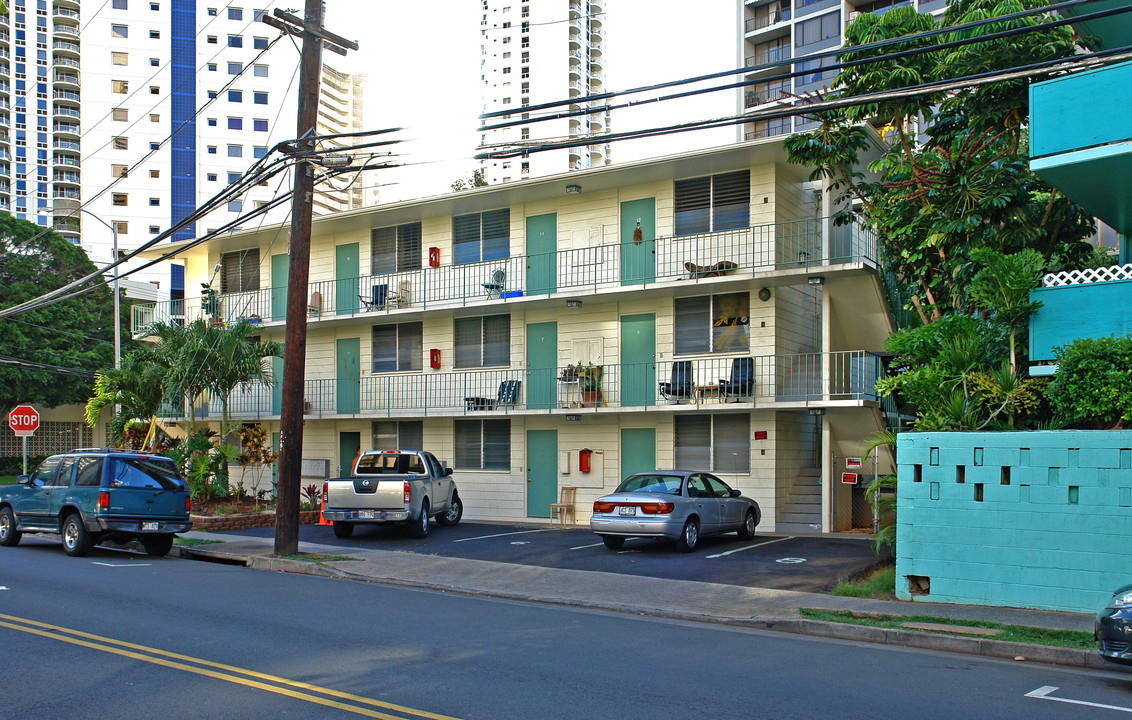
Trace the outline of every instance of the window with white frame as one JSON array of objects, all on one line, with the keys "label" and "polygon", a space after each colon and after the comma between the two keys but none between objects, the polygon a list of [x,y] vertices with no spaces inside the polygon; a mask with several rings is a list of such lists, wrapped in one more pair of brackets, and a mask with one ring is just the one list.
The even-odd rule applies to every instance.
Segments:
[{"label": "window with white frame", "polygon": [[421,371],[423,363],[422,322],[410,322],[396,324],[374,325],[372,331],[373,373]]},{"label": "window with white frame", "polygon": [[749,351],[750,345],[749,292],[732,293],[674,299],[674,353],[679,355],[714,352],[720,353]]},{"label": "window with white frame", "polygon": [[511,462],[511,433],[510,420],[505,419],[473,420],[463,420],[459,419],[454,421],[455,468],[462,470],[510,470]]},{"label": "window with white frame", "polygon": [[499,366],[508,366],[510,362],[510,315],[505,314],[489,316],[460,318],[454,320],[454,364],[456,368],[469,368]]},{"label": "window with white frame", "polygon": [[421,223],[415,222],[392,227],[376,228],[371,231],[371,273],[377,274],[410,271],[421,269]]},{"label": "window with white frame", "polygon": [[674,459],[676,467],[695,468],[706,468],[717,473],[750,473],[750,417],[746,414],[689,414],[679,413],[674,418]]},{"label": "window with white frame", "polygon": [[453,217],[453,262],[458,265],[491,260],[505,259],[509,257],[510,231],[509,208],[502,209]]},{"label": "window with white frame", "polygon": [[377,450],[399,450],[416,451],[423,450],[423,421],[372,421],[372,447]]},{"label": "window with white frame", "polygon": [[681,235],[710,232],[749,227],[750,210],[750,175],[748,170],[736,172],[675,181],[674,187],[675,219],[675,235]]}]

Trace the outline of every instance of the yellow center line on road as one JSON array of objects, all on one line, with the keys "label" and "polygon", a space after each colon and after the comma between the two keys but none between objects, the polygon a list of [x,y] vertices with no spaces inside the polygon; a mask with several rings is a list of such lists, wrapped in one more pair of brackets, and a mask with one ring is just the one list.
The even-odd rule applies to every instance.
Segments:
[{"label": "yellow center line on road", "polygon": [[[255,671],[96,635],[72,629],[0,613],[0,626],[23,632],[88,648],[278,694],[313,703],[383,720],[406,720],[402,717],[386,714],[365,706],[376,707],[403,714],[411,718],[425,718],[429,720],[460,720],[454,717],[411,708]],[[329,697],[320,697],[309,693],[316,693]]]}]

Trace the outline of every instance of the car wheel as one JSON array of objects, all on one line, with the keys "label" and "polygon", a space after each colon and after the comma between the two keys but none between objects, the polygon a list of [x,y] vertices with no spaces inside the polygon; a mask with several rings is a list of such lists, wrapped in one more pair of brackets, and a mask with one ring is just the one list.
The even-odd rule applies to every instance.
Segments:
[{"label": "car wheel", "polygon": [[352,536],[354,528],[354,523],[341,521],[333,521],[333,532],[336,537],[342,539],[350,538]]},{"label": "car wheel", "polygon": [[148,555],[156,557],[165,557],[170,551],[174,542],[174,534],[163,534],[161,535],[141,537],[141,543]]},{"label": "car wheel", "polygon": [[754,510],[748,510],[745,516],[743,525],[738,531],[738,538],[745,540],[749,540],[754,537],[757,524],[757,519]]},{"label": "car wheel", "polygon": [[685,523],[680,536],[676,542],[676,548],[683,553],[692,552],[698,544],[699,530],[699,524],[697,519],[693,517],[688,519]]},{"label": "car wheel", "polygon": [[602,539],[606,547],[613,550],[617,550],[622,548],[625,542],[625,538],[620,536],[602,535]]},{"label": "car wheel", "polygon": [[413,538],[422,539],[428,537],[429,527],[429,516],[430,506],[426,499],[422,504],[420,515],[418,519],[411,521],[410,530],[410,534]]},{"label": "car wheel", "polygon": [[454,491],[448,511],[437,516],[438,523],[443,526],[454,526],[458,524],[462,516],[462,503],[459,498],[458,494]]},{"label": "car wheel", "polygon": [[17,525],[13,510],[9,507],[4,507],[0,512],[0,546],[14,546],[18,544],[23,534],[16,529]]},{"label": "car wheel", "polygon": [[74,557],[82,557],[89,553],[94,544],[94,539],[84,527],[80,516],[73,512],[64,519],[62,530],[62,540],[64,549],[67,554]]}]

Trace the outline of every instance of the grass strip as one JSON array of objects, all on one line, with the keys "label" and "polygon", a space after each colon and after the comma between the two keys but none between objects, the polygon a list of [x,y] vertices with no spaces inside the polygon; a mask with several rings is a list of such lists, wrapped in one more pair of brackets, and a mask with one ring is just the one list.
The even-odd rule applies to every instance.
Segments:
[{"label": "grass strip", "polygon": [[895,599],[894,589],[896,581],[895,565],[889,563],[868,574],[866,578],[841,581],[832,589],[831,594],[837,596],[880,599]]},{"label": "grass strip", "polygon": [[[1096,649],[1093,634],[1089,632],[1010,625],[980,620],[969,620],[916,615],[899,616],[879,614],[857,613],[849,611],[832,611],[801,608],[800,613],[804,618],[830,622],[837,622],[874,627],[901,629],[918,632],[931,632],[900,626],[906,622],[918,622],[997,629],[1003,631],[993,639],[1040,645],[1081,649]],[[948,633],[948,635],[965,635],[961,632]]]},{"label": "grass strip", "polygon": [[278,556],[284,559],[321,564],[329,562],[352,561],[357,561],[361,559],[353,557],[340,555],[326,555],[318,553],[298,553],[281,556]]},{"label": "grass strip", "polygon": [[221,543],[225,541],[219,540],[193,538],[177,538],[173,541],[175,545],[188,547],[206,544]]}]

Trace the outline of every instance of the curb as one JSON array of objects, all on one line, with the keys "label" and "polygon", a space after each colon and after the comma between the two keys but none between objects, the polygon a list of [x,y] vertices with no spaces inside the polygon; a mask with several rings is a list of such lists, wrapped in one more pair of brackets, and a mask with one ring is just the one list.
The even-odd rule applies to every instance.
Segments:
[{"label": "curb", "polygon": [[257,570],[311,575],[325,578],[349,580],[481,597],[616,612],[627,614],[740,627],[857,642],[863,642],[974,655],[991,658],[1037,662],[1089,669],[1112,669],[1110,665],[1094,651],[988,639],[938,634],[921,631],[876,627],[798,618],[727,618],[666,610],[662,608],[646,608],[549,596],[534,596],[520,592],[471,590],[454,585],[361,574],[322,564],[269,556],[234,554],[199,546],[176,546],[173,551],[181,558],[240,565]]}]

